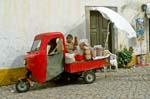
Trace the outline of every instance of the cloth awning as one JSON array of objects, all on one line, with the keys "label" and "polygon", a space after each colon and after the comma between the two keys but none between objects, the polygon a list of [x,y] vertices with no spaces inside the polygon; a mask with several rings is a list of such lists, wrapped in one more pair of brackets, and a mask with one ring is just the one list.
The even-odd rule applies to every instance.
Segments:
[{"label": "cloth awning", "polygon": [[102,15],[102,16],[108,20],[110,20],[113,24],[114,22],[114,26],[115,25],[117,29],[119,29],[123,32],[127,33],[127,37],[129,38],[133,38],[136,37],[136,32],[135,31],[126,19],[120,15],[116,12],[108,8],[104,7],[100,7],[95,10],[99,11]]}]

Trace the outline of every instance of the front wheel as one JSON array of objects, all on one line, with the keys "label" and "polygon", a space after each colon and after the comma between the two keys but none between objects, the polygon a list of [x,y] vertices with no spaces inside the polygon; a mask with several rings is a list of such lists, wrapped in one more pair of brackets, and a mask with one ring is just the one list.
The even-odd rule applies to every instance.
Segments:
[{"label": "front wheel", "polygon": [[30,84],[28,80],[26,79],[20,79],[22,80],[18,80],[18,82],[16,84],[16,88],[17,92],[22,93],[23,92],[27,92],[30,88]]},{"label": "front wheel", "polygon": [[86,71],[88,72],[84,72],[83,77],[83,81],[88,84],[93,83],[95,81],[96,77],[95,73],[91,71]]}]

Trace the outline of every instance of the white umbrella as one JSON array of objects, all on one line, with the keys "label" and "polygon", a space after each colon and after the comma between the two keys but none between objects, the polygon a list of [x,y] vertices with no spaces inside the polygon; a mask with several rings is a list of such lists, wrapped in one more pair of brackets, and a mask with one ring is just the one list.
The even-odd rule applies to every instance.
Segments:
[{"label": "white umbrella", "polygon": [[136,33],[134,29],[132,27],[127,20],[114,11],[108,8],[104,7],[100,7],[96,9],[102,14],[102,16],[108,20],[109,20],[114,23],[115,26],[122,31],[126,33],[127,33],[127,37],[129,38],[133,38],[136,37]]}]

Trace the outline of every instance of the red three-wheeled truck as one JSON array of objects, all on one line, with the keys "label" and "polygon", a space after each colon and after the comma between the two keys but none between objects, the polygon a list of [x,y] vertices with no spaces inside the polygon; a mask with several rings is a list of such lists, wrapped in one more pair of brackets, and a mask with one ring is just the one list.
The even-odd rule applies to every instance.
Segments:
[{"label": "red three-wheeled truck", "polygon": [[24,62],[26,70],[27,70],[26,77],[24,78],[19,79],[17,83],[16,84],[16,90],[19,92],[25,92],[29,90],[33,80],[34,81],[41,83],[52,80],[58,77],[65,77],[69,79],[74,77],[72,76],[84,78],[83,79],[83,81],[88,84],[92,83],[95,81],[96,77],[95,73],[97,69],[99,69],[105,66],[106,64],[107,59],[106,58],[94,60],[82,61],[77,61],[73,63],[67,64],[65,63],[66,51],[64,35],[60,32],[51,32],[47,33],[43,33],[35,36],[34,41],[32,45],[31,51],[27,53],[27,54],[25,57]]}]

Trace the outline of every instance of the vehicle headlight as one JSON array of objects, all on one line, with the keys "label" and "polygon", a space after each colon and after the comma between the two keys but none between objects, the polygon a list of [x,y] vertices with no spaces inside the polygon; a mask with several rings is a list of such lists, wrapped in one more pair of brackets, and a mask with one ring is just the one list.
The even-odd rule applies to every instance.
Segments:
[{"label": "vehicle headlight", "polygon": [[26,65],[27,63],[26,59],[25,61],[24,59],[23,64]]}]

